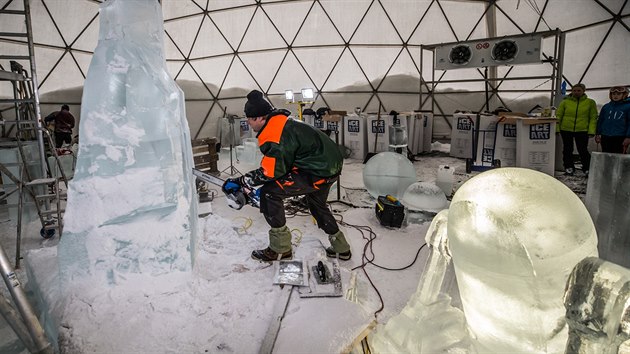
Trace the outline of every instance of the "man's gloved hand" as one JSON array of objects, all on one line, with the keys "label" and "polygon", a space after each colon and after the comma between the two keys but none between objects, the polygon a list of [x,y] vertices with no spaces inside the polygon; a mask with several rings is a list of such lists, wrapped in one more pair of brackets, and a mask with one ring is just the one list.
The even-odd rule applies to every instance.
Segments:
[{"label": "man's gloved hand", "polygon": [[245,195],[248,202],[250,204],[256,207],[260,207],[260,192],[262,188],[259,188],[255,189],[251,189],[249,193]]},{"label": "man's gloved hand", "polygon": [[241,177],[234,178],[230,178],[226,179],[222,187],[222,191],[226,194],[232,194],[242,189],[244,183],[242,175]]}]

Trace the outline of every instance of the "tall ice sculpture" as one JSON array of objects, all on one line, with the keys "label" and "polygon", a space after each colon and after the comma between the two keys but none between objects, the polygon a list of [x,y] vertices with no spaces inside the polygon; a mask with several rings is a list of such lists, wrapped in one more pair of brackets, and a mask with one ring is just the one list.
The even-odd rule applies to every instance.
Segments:
[{"label": "tall ice sculpture", "polygon": [[193,165],[189,130],[186,118],[183,93],[167,72],[163,46],[163,21],[160,4],[155,0],[109,0],[101,4],[99,40],[89,68],[83,92],[80,128],[80,141],[75,175],[69,186],[64,232],[59,244],[58,255],[62,281],[86,274],[100,277],[110,283],[115,283],[116,274],[125,272],[159,274],[175,270],[187,271],[192,268],[193,245],[196,237],[197,206],[191,169]]}]

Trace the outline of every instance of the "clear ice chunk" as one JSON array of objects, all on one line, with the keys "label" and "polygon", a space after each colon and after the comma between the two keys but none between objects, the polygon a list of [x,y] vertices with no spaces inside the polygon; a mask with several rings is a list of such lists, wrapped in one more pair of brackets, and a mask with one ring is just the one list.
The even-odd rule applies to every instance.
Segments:
[{"label": "clear ice chunk", "polygon": [[428,182],[415,182],[405,189],[402,201],[405,206],[411,210],[418,211],[427,211],[435,214],[448,207],[448,202],[444,193],[441,188],[434,183]]},{"label": "clear ice chunk", "polygon": [[630,207],[630,155],[593,152],[591,162],[590,172],[586,191],[585,204],[595,224],[599,241],[598,246],[599,254],[601,258],[615,263],[630,269],[630,237],[627,236],[630,229],[630,219],[627,214]]},{"label": "clear ice chunk", "polygon": [[163,21],[160,3],[154,0],[109,0],[101,4],[99,40],[89,67],[83,92],[80,128],[80,142],[74,178],[69,185],[64,233],[58,250],[62,279],[100,270],[109,283],[115,282],[115,272],[147,272],[156,273],[191,269],[196,233],[197,205],[192,172],[193,163],[189,127],[186,119],[183,92],[167,72],[163,43]]},{"label": "clear ice chunk", "polygon": [[381,195],[391,195],[401,200],[407,187],[417,181],[416,171],[412,163],[404,156],[400,154],[392,152],[381,152],[370,158],[363,169],[363,178],[364,184],[367,190],[372,197],[376,198]]},{"label": "clear ice chunk", "polygon": [[576,195],[562,183],[547,174],[528,169],[507,167],[481,173],[464,183],[455,194],[450,204],[448,218],[448,239],[463,307],[469,329],[475,339],[473,343],[478,353],[555,353],[563,351],[567,340],[567,329],[562,301],[565,285],[572,270],[579,261],[589,256],[597,256],[597,238],[594,225],[584,205]]},{"label": "clear ice chunk", "polygon": [[407,147],[408,142],[407,127],[399,125],[389,125],[389,146],[396,148],[402,148]]}]

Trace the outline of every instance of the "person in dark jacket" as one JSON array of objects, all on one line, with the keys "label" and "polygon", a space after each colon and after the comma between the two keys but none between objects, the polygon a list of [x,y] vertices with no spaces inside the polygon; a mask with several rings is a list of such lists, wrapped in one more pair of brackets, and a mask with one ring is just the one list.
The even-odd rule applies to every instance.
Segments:
[{"label": "person in dark jacket", "polygon": [[590,137],[594,137],[596,128],[597,114],[597,109],[595,101],[587,97],[585,93],[586,88],[584,84],[578,83],[572,87],[571,94],[564,98],[559,105],[556,113],[558,120],[558,129],[562,138],[563,148],[563,162],[565,169],[565,174],[570,175],[574,175],[573,147],[574,141],[579,154],[583,172],[588,175],[590,163],[590,154],[588,151],[588,142]]},{"label": "person in dark jacket", "polygon": [[349,260],[351,256],[350,246],[327,205],[327,198],[331,187],[337,180],[343,165],[343,158],[337,145],[321,131],[303,122],[288,118],[288,111],[274,110],[260,91],[254,90],[248,94],[244,110],[249,125],[257,135],[260,149],[263,155],[260,168],[247,172],[244,176],[225,180],[224,190],[239,189],[245,186],[253,187],[260,186],[260,210],[271,227],[269,234],[269,246],[264,249],[252,251],[252,258],[266,262],[292,258],[291,233],[286,224],[284,205],[284,198],[305,195],[310,212],[317,222],[318,227],[327,233],[331,246],[325,250],[329,257],[337,256],[342,260]]},{"label": "person in dark jacket", "polygon": [[616,153],[623,153],[630,142],[630,101],[627,100],[628,96],[628,88],[621,86],[615,86],[610,89],[609,94],[610,102],[604,105],[601,110],[597,122],[595,140],[598,144],[601,143],[603,152]]},{"label": "person in dark jacket", "polygon": [[75,120],[74,116],[70,113],[68,105],[65,104],[61,106],[61,110],[52,113],[45,117],[44,122],[47,123],[54,121],[54,128],[55,148],[61,148],[64,143],[71,144],[72,142],[72,130],[75,125]]}]

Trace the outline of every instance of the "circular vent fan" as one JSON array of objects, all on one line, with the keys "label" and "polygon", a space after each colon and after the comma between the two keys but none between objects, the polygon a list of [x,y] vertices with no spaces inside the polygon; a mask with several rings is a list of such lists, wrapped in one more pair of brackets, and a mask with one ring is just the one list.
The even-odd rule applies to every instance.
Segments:
[{"label": "circular vent fan", "polygon": [[472,52],[469,46],[461,44],[463,45],[457,45],[452,48],[449,53],[449,60],[452,64],[459,65],[465,65],[469,63],[472,57]]},{"label": "circular vent fan", "polygon": [[491,53],[492,59],[498,62],[509,62],[515,59],[515,58],[518,53],[518,46],[516,42],[512,40],[501,40],[494,44]]}]

